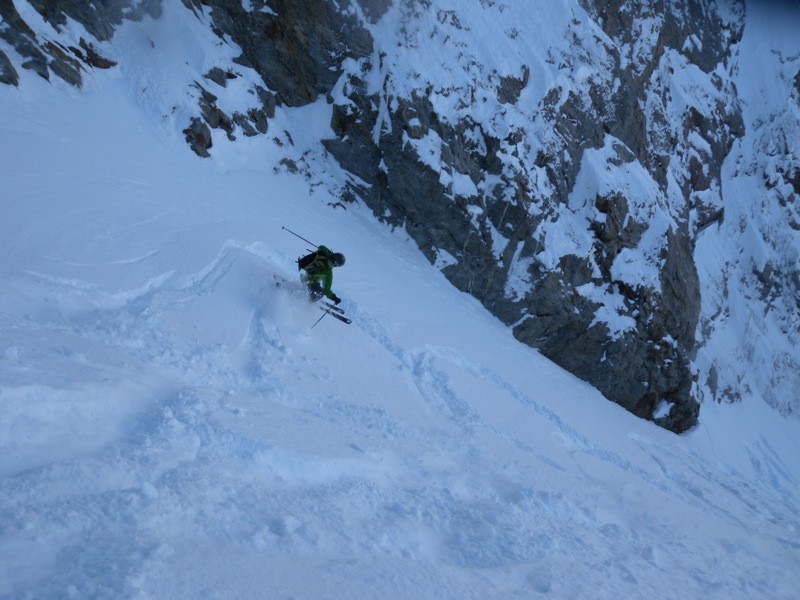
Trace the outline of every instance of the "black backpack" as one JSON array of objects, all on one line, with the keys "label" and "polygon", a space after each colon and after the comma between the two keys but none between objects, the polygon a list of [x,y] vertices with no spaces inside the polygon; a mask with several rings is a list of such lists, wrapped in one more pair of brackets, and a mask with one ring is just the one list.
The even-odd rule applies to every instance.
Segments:
[{"label": "black backpack", "polygon": [[298,269],[312,272],[325,265],[326,262],[333,260],[333,253],[327,248],[321,245],[317,250],[299,259],[298,260]]},{"label": "black backpack", "polygon": [[313,252],[297,260],[298,266],[298,270],[305,270],[313,263],[316,258],[316,252]]}]

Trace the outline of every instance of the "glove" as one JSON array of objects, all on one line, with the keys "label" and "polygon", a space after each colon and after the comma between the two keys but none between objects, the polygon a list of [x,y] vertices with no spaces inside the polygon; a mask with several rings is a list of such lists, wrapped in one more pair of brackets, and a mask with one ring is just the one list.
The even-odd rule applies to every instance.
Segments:
[{"label": "glove", "polygon": [[332,300],[335,305],[337,305],[341,302],[341,298],[337,296],[334,293]]}]

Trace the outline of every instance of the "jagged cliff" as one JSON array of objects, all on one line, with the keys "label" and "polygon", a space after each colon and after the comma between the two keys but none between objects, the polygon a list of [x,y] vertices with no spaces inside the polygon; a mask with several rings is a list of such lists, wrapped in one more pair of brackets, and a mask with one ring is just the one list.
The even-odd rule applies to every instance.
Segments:
[{"label": "jagged cliff", "polygon": [[[229,64],[210,68],[192,84],[193,111],[180,128],[195,153],[212,157],[215,139],[266,134],[277,107],[296,107],[323,99],[331,106],[333,137],[323,140],[324,148],[349,175],[341,188],[342,201],[364,201],[379,218],[406,231],[455,286],[475,296],[522,340],[588,382],[629,410],[676,433],[696,424],[701,398],[737,398],[736,369],[729,364],[721,384],[712,346],[704,345],[724,311],[728,296],[705,302],[703,281],[716,285],[708,268],[698,273],[695,250],[703,231],[723,229],[725,216],[723,164],[745,129],[735,78],[736,51],[744,30],[743,2],[590,0],[506,4],[493,0],[465,4],[440,0],[248,0],[182,0],[182,7],[208,26],[234,55]],[[158,1],[117,0],[90,7],[83,2],[34,0],[27,4],[57,32],[48,39],[36,34],[10,0],[0,0],[0,82],[18,86],[18,67],[81,85],[83,71],[114,66],[101,50],[123,20],[158,19],[164,6]],[[798,279],[789,259],[777,270],[774,259],[757,262],[748,281],[758,302],[779,298],[787,320],[797,312]],[[765,177],[786,210],[794,210],[799,175],[792,141],[785,139]],[[259,76],[249,91],[255,102],[234,111],[217,101],[245,69]],[[796,326],[788,323],[782,334],[792,341],[780,352],[788,373],[796,362]],[[78,23],[86,35],[58,37],[69,21]],[[291,167],[314,171],[314,163]]]}]

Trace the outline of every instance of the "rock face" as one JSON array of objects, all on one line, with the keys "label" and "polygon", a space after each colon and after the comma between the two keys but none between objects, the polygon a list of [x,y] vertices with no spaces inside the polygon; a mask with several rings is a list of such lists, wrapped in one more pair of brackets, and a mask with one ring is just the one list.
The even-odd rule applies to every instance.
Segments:
[{"label": "rock face", "polygon": [[[195,83],[196,115],[183,125],[187,143],[200,156],[209,156],[215,136],[264,135],[278,106],[298,107],[324,96],[331,105],[334,137],[323,142],[328,153],[352,176],[343,187],[342,200],[362,200],[385,222],[405,230],[457,288],[472,294],[512,329],[516,337],[591,384],[633,413],[678,433],[693,427],[699,412],[696,357],[702,293],[694,256],[699,233],[724,221],[721,165],[744,128],[732,76],[732,52],[742,37],[744,8],[742,0],[652,3],[629,0],[577,0],[572,8],[541,2],[532,10],[484,0],[455,11],[442,8],[433,0],[182,0],[186,9],[207,20],[217,36],[240,49],[230,69],[214,68]],[[23,67],[48,78],[51,73],[79,86],[83,69],[112,67],[84,39],[78,48],[37,39],[10,2],[0,2],[0,37],[16,49]],[[108,40],[122,19],[157,18],[162,8],[158,1],[116,0],[91,9],[77,0],[30,0],[31,6],[57,29],[70,17],[97,40]],[[240,67],[255,70],[262,83],[252,89],[260,107],[227,114],[219,108],[212,87],[224,88]],[[18,74],[6,55],[0,52],[0,82],[17,86]],[[788,284],[785,276],[768,269],[759,273],[764,291]],[[798,169],[790,166],[774,175],[798,192]],[[699,385],[715,389],[711,365]]]},{"label": "rock face", "polygon": [[[442,114],[433,105],[430,92],[389,99],[394,106],[383,116],[375,109],[388,100],[353,78],[354,92],[334,108],[333,127],[338,139],[326,141],[326,148],[348,169],[369,185],[353,190],[382,218],[406,229],[433,263],[441,260],[442,270],[455,286],[478,297],[491,311],[513,328],[515,336],[585,380],[635,414],[679,433],[696,424],[699,404],[692,396],[695,332],[700,311],[700,289],[692,256],[697,230],[719,217],[720,166],[742,126],[731,86],[713,73],[725,71],[730,48],[741,35],[741,20],[724,20],[709,6],[699,14],[693,3],[666,12],[631,2],[584,3],[584,9],[605,35],[588,46],[581,41],[586,24],[571,23],[566,33],[574,39],[575,55],[597,63],[595,74],[579,89],[550,88],[543,96],[529,125],[506,129],[504,138],[469,115]],[[701,78],[713,81],[711,106],[674,106],[672,72],[691,69]],[[499,105],[517,105],[531,75],[525,64],[517,76],[498,76],[490,83]],[[549,258],[550,249],[581,226],[583,240]],[[454,36],[466,26],[453,16],[439,14],[439,27]],[[611,181],[625,181],[632,174],[648,182],[645,186],[603,184],[604,171]],[[419,150],[430,147],[431,136],[441,157],[431,165]],[[541,132],[539,148],[526,146],[533,128]],[[377,140],[374,134],[378,117],[388,120]],[[477,83],[468,93],[484,92]],[[649,36],[642,33],[643,22],[651,29]]]}]

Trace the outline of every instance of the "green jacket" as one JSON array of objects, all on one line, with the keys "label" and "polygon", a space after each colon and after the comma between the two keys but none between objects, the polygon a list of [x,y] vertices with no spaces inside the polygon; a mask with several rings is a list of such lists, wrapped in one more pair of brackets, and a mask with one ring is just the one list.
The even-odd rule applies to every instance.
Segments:
[{"label": "green jacket", "polygon": [[332,300],[337,298],[331,289],[333,278],[333,270],[334,264],[332,251],[324,246],[319,246],[316,251],[312,262],[301,269],[305,271],[305,281],[309,287],[314,285],[319,282],[322,287],[322,293],[328,298]]}]

